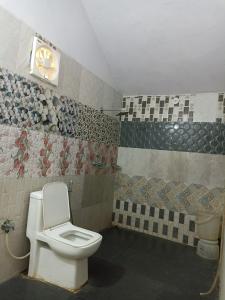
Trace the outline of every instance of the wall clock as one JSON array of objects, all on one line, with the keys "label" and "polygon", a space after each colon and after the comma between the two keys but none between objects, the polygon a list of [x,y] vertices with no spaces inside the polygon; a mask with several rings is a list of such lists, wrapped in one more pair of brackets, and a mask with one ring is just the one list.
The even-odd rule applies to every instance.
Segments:
[{"label": "wall clock", "polygon": [[50,45],[46,42],[35,36],[33,41],[33,45],[31,57],[30,68],[30,74],[31,74],[53,85],[57,86],[58,84],[59,71],[60,61],[60,55],[59,51],[56,50],[56,48]]}]

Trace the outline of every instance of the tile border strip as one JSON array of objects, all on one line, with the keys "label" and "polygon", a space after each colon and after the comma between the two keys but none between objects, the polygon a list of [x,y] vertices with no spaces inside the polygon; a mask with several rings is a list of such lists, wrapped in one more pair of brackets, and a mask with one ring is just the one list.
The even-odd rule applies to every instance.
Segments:
[{"label": "tile border strip", "polygon": [[145,233],[150,235],[155,236],[175,242],[190,246],[195,247],[197,246],[198,240],[196,232],[195,216],[177,212],[167,210],[166,208],[159,208],[147,205],[148,204],[140,204],[127,201],[114,200],[113,206],[112,223],[113,225],[132,230]]},{"label": "tile border strip", "polygon": [[150,149],[173,151],[189,152],[213,154],[220,154],[225,155],[225,124],[220,123],[200,122],[158,122],[121,122],[121,127],[120,146],[123,147]]}]

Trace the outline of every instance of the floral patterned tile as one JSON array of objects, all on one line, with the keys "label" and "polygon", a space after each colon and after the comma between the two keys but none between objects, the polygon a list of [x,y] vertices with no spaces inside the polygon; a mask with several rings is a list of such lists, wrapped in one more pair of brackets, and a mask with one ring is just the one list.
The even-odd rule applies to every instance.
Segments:
[{"label": "floral patterned tile", "polygon": [[27,176],[33,177],[60,176],[80,174],[114,174],[116,170],[115,167],[117,159],[117,146],[81,140],[38,131],[23,129],[2,125],[0,125],[0,176],[22,177]]}]

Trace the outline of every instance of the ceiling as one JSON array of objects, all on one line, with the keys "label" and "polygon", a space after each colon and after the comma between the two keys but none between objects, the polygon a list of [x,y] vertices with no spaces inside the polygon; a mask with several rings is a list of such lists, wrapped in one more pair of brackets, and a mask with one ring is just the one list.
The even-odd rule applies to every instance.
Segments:
[{"label": "ceiling", "polygon": [[112,1],[100,0],[82,0],[85,9],[110,68],[115,86],[124,94],[158,94],[191,93],[205,91],[223,91],[225,87],[225,0],[116,0]]}]

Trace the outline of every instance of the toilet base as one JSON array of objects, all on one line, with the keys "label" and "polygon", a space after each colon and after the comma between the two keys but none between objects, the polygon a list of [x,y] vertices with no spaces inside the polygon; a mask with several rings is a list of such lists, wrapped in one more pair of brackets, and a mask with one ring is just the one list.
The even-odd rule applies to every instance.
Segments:
[{"label": "toilet base", "polygon": [[217,260],[219,257],[219,249],[218,240],[216,241],[212,241],[200,239],[198,243],[197,250],[197,254],[202,257],[208,259],[213,260]]},{"label": "toilet base", "polygon": [[45,245],[41,245],[39,249],[38,254],[32,262],[30,261],[33,265],[29,267],[28,276],[45,281],[64,288],[74,291],[80,289],[88,280],[88,259],[74,260],[69,259],[64,257],[57,254]]}]

